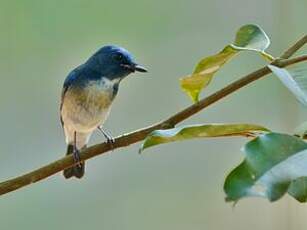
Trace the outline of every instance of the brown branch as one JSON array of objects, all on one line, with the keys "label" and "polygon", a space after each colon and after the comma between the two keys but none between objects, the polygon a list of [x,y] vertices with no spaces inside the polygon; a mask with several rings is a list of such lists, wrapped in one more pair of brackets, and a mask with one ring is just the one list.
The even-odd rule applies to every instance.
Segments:
[{"label": "brown branch", "polygon": [[306,61],[307,57],[307,55],[304,55],[296,57],[290,59],[282,60],[276,60],[274,64],[274,62],[271,64],[277,65],[275,66],[283,67],[291,65],[305,61]]},{"label": "brown branch", "polygon": [[[179,112],[165,120],[151,126],[117,137],[111,148],[109,144],[105,143],[97,144],[82,151],[81,156],[81,160],[86,160],[102,154],[114,149],[127,146],[143,140],[152,130],[171,128],[177,124],[197,113],[212,104],[227,96],[241,88],[265,76],[271,72],[268,67],[263,67],[253,72],[230,84],[218,91]],[[0,183],[0,195],[2,195],[39,181],[59,172],[74,165],[74,161],[72,156],[67,156],[31,172]],[[282,67],[285,67],[300,62],[307,61],[307,55],[285,60],[281,59],[274,61],[272,64]],[[293,47],[290,52],[288,49],[283,56],[288,56],[292,54],[304,45],[300,39]]]},{"label": "brown branch", "polygon": [[282,54],[280,58],[284,59],[288,59],[289,58],[303,46],[307,43],[307,35],[306,35],[303,37],[289,48]]}]

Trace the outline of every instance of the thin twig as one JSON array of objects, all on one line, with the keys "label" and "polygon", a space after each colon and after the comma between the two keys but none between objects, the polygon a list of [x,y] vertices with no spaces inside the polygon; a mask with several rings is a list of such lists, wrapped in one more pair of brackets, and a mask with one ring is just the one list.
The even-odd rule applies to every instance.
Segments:
[{"label": "thin twig", "polygon": [[[275,65],[280,67],[284,67],[290,65],[291,65],[302,62],[307,60],[307,55],[303,55],[301,56],[295,57],[290,59],[282,60],[277,60]],[[271,63],[274,64],[274,63],[275,62]]]},{"label": "thin twig", "polygon": [[282,54],[280,58],[284,59],[288,59],[289,58],[295,53],[303,46],[307,43],[307,35],[306,35],[303,37],[289,48]]},{"label": "thin twig", "polygon": [[[197,113],[212,104],[227,96],[241,88],[265,76],[271,72],[268,67],[263,67],[253,72],[230,84],[207,97],[177,113],[174,115],[163,121],[148,127],[117,137],[111,145],[107,143],[103,143],[95,145],[84,150],[80,155],[81,160],[86,160],[102,154],[114,149],[124,147],[138,142],[144,139],[151,131],[158,129],[165,129],[174,127],[177,124]],[[2,195],[21,188],[32,183],[35,183],[74,165],[75,164],[72,156],[67,156],[31,172],[0,183],[0,195]],[[278,66],[285,67],[300,62],[307,61],[307,56],[305,55],[296,58],[281,60],[277,60],[272,63]],[[286,56],[294,52],[304,45],[301,40],[292,47],[291,51],[286,51]]]}]

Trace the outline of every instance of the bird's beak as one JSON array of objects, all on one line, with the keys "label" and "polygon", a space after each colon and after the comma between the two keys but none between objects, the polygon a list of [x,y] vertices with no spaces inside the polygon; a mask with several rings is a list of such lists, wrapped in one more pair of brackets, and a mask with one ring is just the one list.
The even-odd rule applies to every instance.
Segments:
[{"label": "bird's beak", "polygon": [[136,72],[134,71],[140,72],[144,72],[142,73],[148,72],[146,68],[138,64],[123,64],[120,66],[122,66],[127,69],[131,71],[132,72]]},{"label": "bird's beak", "polygon": [[135,64],[134,67],[134,71],[140,72],[144,73],[149,71],[144,67],[138,64]]}]

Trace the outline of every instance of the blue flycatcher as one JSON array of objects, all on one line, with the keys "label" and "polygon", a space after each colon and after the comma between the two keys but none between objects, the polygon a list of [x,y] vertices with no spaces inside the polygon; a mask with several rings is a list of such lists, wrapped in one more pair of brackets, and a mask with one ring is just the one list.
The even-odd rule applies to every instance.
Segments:
[{"label": "blue flycatcher", "polygon": [[66,138],[67,148],[67,155],[73,154],[76,165],[70,168],[64,170],[64,177],[68,179],[72,177],[81,178],[84,174],[85,167],[83,162],[80,161],[79,153],[87,144],[93,131],[98,128],[104,135],[109,143],[112,144],[113,139],[102,129],[102,125],[108,116],[112,102],[117,94],[120,82],[127,76],[135,71],[142,72],[148,72],[145,68],[135,62],[131,54],[126,50],[118,46],[110,45],[101,48],[83,64],[71,71],[65,80],[62,92],[60,111],[62,124]]}]

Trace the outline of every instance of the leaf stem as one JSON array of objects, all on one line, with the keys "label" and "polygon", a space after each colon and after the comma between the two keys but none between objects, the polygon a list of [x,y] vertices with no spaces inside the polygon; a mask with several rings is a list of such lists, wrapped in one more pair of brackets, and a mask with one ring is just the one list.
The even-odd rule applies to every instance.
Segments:
[{"label": "leaf stem", "polygon": [[264,51],[260,53],[263,58],[270,62],[274,61],[275,59],[273,56],[268,53],[267,53]]}]

